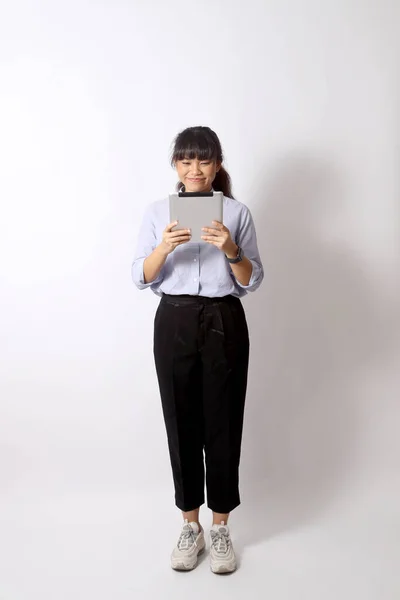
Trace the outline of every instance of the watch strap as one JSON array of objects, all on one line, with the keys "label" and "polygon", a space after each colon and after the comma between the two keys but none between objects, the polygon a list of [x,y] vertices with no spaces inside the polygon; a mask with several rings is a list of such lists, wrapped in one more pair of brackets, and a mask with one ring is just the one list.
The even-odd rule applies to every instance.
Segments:
[{"label": "watch strap", "polygon": [[242,248],[238,246],[237,255],[235,258],[230,258],[226,257],[228,262],[231,264],[236,264],[242,261],[243,259],[243,252]]}]

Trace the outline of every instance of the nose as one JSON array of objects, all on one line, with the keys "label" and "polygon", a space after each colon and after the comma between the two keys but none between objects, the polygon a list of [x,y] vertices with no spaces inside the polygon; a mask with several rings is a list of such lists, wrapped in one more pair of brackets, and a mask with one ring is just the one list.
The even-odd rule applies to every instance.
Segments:
[{"label": "nose", "polygon": [[201,174],[200,163],[196,161],[194,161],[191,166],[191,173],[195,176]]}]

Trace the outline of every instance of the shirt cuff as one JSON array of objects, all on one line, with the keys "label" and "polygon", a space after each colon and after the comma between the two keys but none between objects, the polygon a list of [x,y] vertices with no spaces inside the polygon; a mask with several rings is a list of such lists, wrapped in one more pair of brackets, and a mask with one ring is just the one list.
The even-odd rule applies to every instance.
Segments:
[{"label": "shirt cuff", "polygon": [[247,291],[255,291],[260,285],[262,281],[263,277],[263,271],[260,265],[254,260],[249,259],[252,265],[252,273],[248,285],[244,285],[235,277],[237,284],[243,289]]},{"label": "shirt cuff", "polygon": [[132,266],[131,272],[133,281],[139,290],[145,289],[151,286],[159,284],[163,279],[163,269],[161,269],[160,273],[156,279],[150,282],[146,283],[144,276],[144,263],[146,256],[135,261]]}]

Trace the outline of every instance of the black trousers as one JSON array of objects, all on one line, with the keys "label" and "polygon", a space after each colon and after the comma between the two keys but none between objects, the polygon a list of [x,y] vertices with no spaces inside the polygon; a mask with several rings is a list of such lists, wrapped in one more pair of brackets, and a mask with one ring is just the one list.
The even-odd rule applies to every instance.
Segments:
[{"label": "black trousers", "polygon": [[207,504],[210,509],[219,513],[228,513],[240,504],[239,485],[239,468],[249,356],[249,335],[244,311],[240,300],[235,297],[212,298],[197,296],[176,296],[164,295],[156,312],[154,326],[154,354],[166,429],[175,489],[175,500],[177,507],[186,512],[197,508],[204,503],[204,456],[206,469]]}]

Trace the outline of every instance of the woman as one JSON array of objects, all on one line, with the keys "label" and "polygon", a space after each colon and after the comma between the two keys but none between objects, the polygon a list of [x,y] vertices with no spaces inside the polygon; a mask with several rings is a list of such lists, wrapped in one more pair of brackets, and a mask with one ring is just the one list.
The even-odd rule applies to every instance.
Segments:
[{"label": "woman", "polygon": [[224,224],[214,222],[215,228],[204,228],[203,244],[190,243],[190,230],[171,231],[176,223],[167,224],[169,220],[168,198],[151,204],[146,211],[139,237],[136,255],[132,267],[133,280],[139,289],[150,287],[161,299],[155,318],[154,341],[154,355],[166,428],[175,489],[175,502],[183,514],[184,521],[179,539],[171,557],[172,569],[189,570],[196,566],[198,554],[205,549],[204,531],[199,521],[199,510],[204,501],[204,451],[206,470],[207,504],[213,512],[213,524],[210,534],[210,550],[211,570],[217,574],[236,570],[236,561],[227,524],[229,513],[240,504],[238,476],[249,356],[249,340],[245,314],[239,298],[259,287],[263,278],[263,269],[257,246],[256,234],[251,214],[245,205],[232,198],[230,176],[224,168],[221,144],[216,134],[209,127],[191,127],[176,136],[171,161],[179,177],[178,189],[189,192],[223,191]]}]

